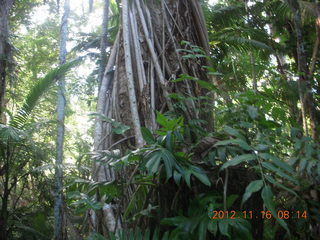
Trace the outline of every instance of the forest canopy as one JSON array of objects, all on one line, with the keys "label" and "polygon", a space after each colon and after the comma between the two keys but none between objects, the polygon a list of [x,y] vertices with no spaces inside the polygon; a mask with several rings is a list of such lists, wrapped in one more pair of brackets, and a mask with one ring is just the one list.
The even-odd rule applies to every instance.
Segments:
[{"label": "forest canopy", "polygon": [[320,147],[319,143],[320,89],[319,47],[320,43],[320,6],[317,0],[92,0],[0,0],[0,240],[13,239],[97,240],[110,239],[194,240],[219,239],[320,239]]}]

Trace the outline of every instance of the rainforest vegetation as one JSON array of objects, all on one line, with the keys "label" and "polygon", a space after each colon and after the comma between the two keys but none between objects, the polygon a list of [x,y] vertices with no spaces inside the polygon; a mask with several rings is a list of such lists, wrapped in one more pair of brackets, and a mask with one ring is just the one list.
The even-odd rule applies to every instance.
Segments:
[{"label": "rainforest vegetation", "polygon": [[320,99],[320,3],[316,0],[62,0],[0,0],[0,240],[108,240],[135,240],[278,239],[320,239],[320,147],[319,143]]}]

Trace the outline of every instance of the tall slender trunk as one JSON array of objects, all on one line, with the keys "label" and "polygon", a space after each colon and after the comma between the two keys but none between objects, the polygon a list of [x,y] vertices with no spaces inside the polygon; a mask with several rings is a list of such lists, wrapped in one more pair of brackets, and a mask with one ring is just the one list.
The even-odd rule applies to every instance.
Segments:
[{"label": "tall slender trunk", "polygon": [[[311,78],[314,78],[314,74],[316,63],[318,59],[319,55],[320,39],[320,5],[318,0],[316,0],[316,18],[315,25],[316,35],[316,39],[314,45],[311,61],[309,70],[309,74]],[[318,85],[320,85],[320,79],[318,78],[313,79],[317,81]]]},{"label": "tall slender trunk", "polygon": [[108,35],[108,29],[109,7],[109,0],[104,0],[103,16],[102,29],[100,45],[100,60],[98,78],[100,87],[102,80],[106,65],[107,61],[106,51],[108,40],[107,41]]},{"label": "tall slender trunk", "polygon": [[[61,77],[58,82],[59,87],[58,90],[57,116],[58,127],[57,128],[56,151],[55,177],[55,200],[54,213],[55,219],[54,236],[55,240],[64,240],[63,231],[63,193],[63,171],[62,167],[63,161],[64,130],[65,106],[66,101],[65,96],[65,81],[64,77]],[[69,0],[65,0],[64,5],[64,11],[61,22],[60,35],[60,51],[59,60],[60,66],[66,62],[67,49],[66,51],[66,45],[68,37],[68,20],[70,9]]]},{"label": "tall slender trunk", "polygon": [[0,0],[0,123],[5,121],[4,120],[3,110],[5,106],[5,99],[6,83],[7,73],[8,61],[10,53],[9,36],[8,16],[13,4],[13,0]]},{"label": "tall slender trunk", "polygon": [[4,167],[4,173],[3,192],[1,196],[1,199],[2,203],[0,215],[0,239],[7,239],[8,237],[8,207],[10,190],[9,186],[10,176],[10,168],[9,170],[10,165],[9,164],[10,152],[9,147],[6,151],[6,155],[5,159],[6,159]]},{"label": "tall slender trunk", "polygon": [[318,139],[317,124],[315,104],[314,102],[312,90],[311,81],[309,73],[309,69],[307,63],[307,59],[304,45],[304,41],[303,37],[301,19],[301,15],[299,3],[297,0],[288,0],[289,5],[293,13],[294,22],[294,26],[296,34],[297,42],[298,69],[299,77],[299,91],[301,102],[301,109],[304,123],[304,127],[306,134],[308,129],[307,124],[306,116],[308,115],[310,118],[310,124],[311,134],[314,139]]},{"label": "tall slender trunk", "polygon": [[[250,61],[252,72],[252,88],[254,92],[257,92],[257,79],[256,75],[255,60],[254,53],[251,51],[249,55],[250,55]],[[248,1],[246,0],[244,0],[245,7],[247,15],[246,17],[247,19],[247,24],[251,27],[253,28],[253,24],[251,19],[250,16],[250,9],[248,5]],[[250,40],[250,35],[249,38]]]},{"label": "tall slender trunk", "polygon": [[[108,31],[109,5],[109,0],[105,0],[104,3],[103,19],[102,24],[102,31],[100,45],[100,62],[98,78],[99,82],[99,89],[97,106],[96,113],[103,115],[107,110],[108,112],[109,105],[106,100],[112,80],[113,76],[112,72],[115,61],[117,50],[118,49],[117,44],[119,38],[116,39],[107,64],[106,54]],[[102,234],[106,234],[108,231],[113,232],[115,231],[116,222],[113,210],[113,205],[105,203],[102,209],[101,209],[96,212],[91,211],[91,213],[94,230]],[[114,181],[114,176],[113,169],[109,166],[104,165],[100,162],[93,162],[93,179],[96,181]],[[94,146],[94,150],[98,152],[103,149],[103,140],[102,133],[105,128],[101,118],[97,118],[95,123]],[[101,201],[99,191],[97,191],[97,201]]]}]

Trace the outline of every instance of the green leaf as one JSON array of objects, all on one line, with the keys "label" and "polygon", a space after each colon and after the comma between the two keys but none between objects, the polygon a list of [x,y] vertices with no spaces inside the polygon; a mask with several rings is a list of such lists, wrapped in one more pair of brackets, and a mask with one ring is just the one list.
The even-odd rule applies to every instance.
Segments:
[{"label": "green leaf", "polygon": [[232,221],[230,221],[230,225],[232,226],[234,232],[236,232],[236,237],[237,235],[238,239],[243,239],[250,240],[252,239],[251,230],[251,226],[250,222],[245,219],[241,219],[241,218],[239,219],[235,219]]},{"label": "green leaf", "polygon": [[172,226],[178,226],[182,223],[188,220],[189,219],[183,216],[177,216],[175,217],[168,218],[164,218],[161,220],[161,224]]},{"label": "green leaf", "polygon": [[0,143],[7,144],[5,145],[11,144],[15,142],[19,142],[25,139],[26,139],[27,135],[24,131],[15,127],[0,124]]},{"label": "green leaf", "polygon": [[114,120],[111,123],[113,128],[112,129],[113,132],[120,135],[120,134],[124,134],[126,131],[130,129],[130,127],[122,123],[118,122]]},{"label": "green leaf", "polygon": [[282,177],[293,183],[298,184],[298,181],[294,178],[285,173],[279,168],[275,167],[275,166],[268,162],[262,162],[262,166],[267,169],[274,172],[281,177]]},{"label": "green leaf", "polygon": [[233,128],[226,125],[223,128],[224,131],[228,134],[232,136],[234,136],[244,141],[245,141],[245,137],[241,134],[239,130]]},{"label": "green leaf", "polygon": [[256,107],[252,106],[248,106],[248,111],[249,115],[253,120],[256,119],[258,115],[258,111]]},{"label": "green leaf", "polygon": [[156,116],[157,114],[156,118],[157,124],[158,122],[161,126],[165,127],[168,127],[168,120],[164,115],[157,111]]},{"label": "green leaf", "polygon": [[243,204],[251,197],[252,193],[259,191],[262,187],[263,185],[263,181],[261,180],[254,180],[256,181],[252,181],[246,188],[245,193],[243,196],[241,206],[241,208]]},{"label": "green leaf", "polygon": [[213,90],[217,88],[214,86],[215,85],[211,83],[203,80],[198,80],[196,81],[202,88],[206,89],[211,90]]},{"label": "green leaf", "polygon": [[161,159],[162,156],[160,151],[155,151],[151,153],[146,164],[146,167],[150,173],[154,174],[154,173],[158,172],[159,167]]},{"label": "green leaf", "polygon": [[174,145],[173,141],[174,135],[173,136],[172,131],[168,131],[166,137],[166,147],[169,151],[173,151],[173,145]]},{"label": "green leaf", "polygon": [[238,146],[245,150],[248,151],[252,150],[252,149],[247,143],[247,142],[241,139],[233,139],[229,140],[226,140],[217,142],[215,145],[216,146],[225,146],[231,144],[236,145],[240,145]]},{"label": "green leaf", "polygon": [[198,239],[207,239],[206,237],[207,233],[208,219],[204,218],[206,219],[204,219],[201,221],[200,222],[198,226]]},{"label": "green leaf", "polygon": [[111,124],[112,126],[112,131],[117,134],[122,134],[126,132],[126,131],[130,129],[130,127],[122,123],[117,121],[114,119],[107,117],[106,115],[94,112],[95,113],[90,113],[89,116],[102,119],[104,121]]},{"label": "green leaf", "polygon": [[151,144],[155,143],[155,140],[151,132],[148,128],[142,127],[141,126],[141,131],[143,139],[145,140],[147,144]]},{"label": "green leaf", "polygon": [[255,148],[256,151],[265,151],[269,149],[269,146],[264,144],[258,144]]},{"label": "green leaf", "polygon": [[298,197],[297,193],[295,192],[291,189],[285,186],[277,181],[271,176],[265,175],[265,178],[271,183],[289,192]]},{"label": "green leaf", "polygon": [[304,157],[300,160],[299,167],[300,168],[299,171],[302,172],[304,171],[309,159],[305,157]]},{"label": "green leaf", "polygon": [[83,58],[78,58],[62,65],[52,70],[43,78],[37,81],[36,82],[27,95],[24,102],[22,106],[18,111],[18,112],[9,123],[9,125],[20,129],[24,126],[26,122],[28,117],[40,99],[46,92],[56,81],[67,73],[70,69],[78,64]]},{"label": "green leaf", "polygon": [[294,171],[292,167],[287,163],[283,161],[282,161],[277,157],[268,153],[259,153],[259,155],[262,159],[266,160],[270,160],[269,159],[277,166],[291,174],[294,174]]},{"label": "green leaf", "polygon": [[179,78],[172,80],[170,81],[173,82],[178,82],[186,80],[193,80],[195,81],[199,79],[194,77],[193,77],[187,74],[181,74],[180,73]]},{"label": "green leaf", "polygon": [[95,232],[91,234],[90,235],[86,240],[106,240],[106,238],[102,235],[96,232]]},{"label": "green leaf", "polygon": [[176,171],[175,170],[173,175],[175,183],[179,186],[180,184],[180,180],[181,182],[182,175]]},{"label": "green leaf", "polygon": [[167,180],[172,177],[173,171],[173,167],[175,164],[175,158],[173,154],[169,151],[165,149],[162,149],[162,159],[163,159],[166,171],[166,178]]},{"label": "green leaf", "polygon": [[218,156],[221,161],[225,161],[226,159],[226,147],[220,147],[216,150],[218,151]]},{"label": "green leaf", "polygon": [[231,208],[235,201],[238,199],[239,195],[235,194],[233,194],[227,197],[227,209]]},{"label": "green leaf", "polygon": [[218,221],[214,219],[212,219],[208,224],[208,230],[216,236],[218,229]]},{"label": "green leaf", "polygon": [[204,184],[208,186],[211,186],[211,183],[209,179],[205,173],[204,173],[202,169],[198,168],[199,167],[192,166],[191,169],[192,174],[199,180]]},{"label": "green leaf", "polygon": [[186,169],[184,173],[184,179],[188,187],[191,188],[190,177],[191,179],[191,171],[188,169]]},{"label": "green leaf", "polygon": [[231,166],[234,166],[239,164],[245,161],[251,161],[256,159],[256,155],[252,154],[245,154],[243,155],[239,155],[232,159],[233,160],[228,161],[225,163],[223,165],[220,170],[222,170]]},{"label": "green leaf", "polygon": [[270,186],[265,186],[262,191],[261,194],[261,196],[267,209],[270,210],[273,216],[284,229],[290,234],[290,232],[286,223],[283,219],[278,218],[276,210],[274,205],[273,198],[273,194],[271,189]]},{"label": "green leaf", "polygon": [[230,238],[232,237],[229,234],[229,223],[228,219],[222,219],[218,221],[219,230],[221,234]]},{"label": "green leaf", "polygon": [[172,177],[173,171],[175,166],[177,166],[176,160],[174,156],[171,152],[164,148],[160,148],[152,152],[148,155],[147,156],[147,160],[146,167],[150,173],[154,174],[154,173],[158,172],[159,168],[160,162],[163,161],[165,167],[166,173],[166,178],[167,180]]}]

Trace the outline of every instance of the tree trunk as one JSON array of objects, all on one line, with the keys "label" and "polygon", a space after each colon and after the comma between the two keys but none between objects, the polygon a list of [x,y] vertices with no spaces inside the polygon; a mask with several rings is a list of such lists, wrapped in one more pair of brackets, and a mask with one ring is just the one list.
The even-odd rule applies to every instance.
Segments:
[{"label": "tree trunk", "polygon": [[301,16],[299,2],[296,0],[288,0],[289,5],[293,13],[295,32],[296,32],[297,44],[298,65],[299,81],[299,90],[301,102],[301,107],[303,118],[304,124],[304,128],[307,135],[307,123],[306,116],[309,115],[310,119],[310,124],[311,134],[314,140],[318,139],[317,124],[316,111],[313,96],[310,77],[307,62],[306,52],[305,52],[303,35],[302,31]]},{"label": "tree trunk", "polygon": [[0,239],[7,239],[8,237],[8,210],[9,200],[10,190],[9,183],[10,179],[9,158],[10,152],[9,154],[9,149],[7,149],[5,165],[4,166],[4,175],[3,188],[3,192],[1,195],[1,203],[0,222]]},{"label": "tree trunk", "polygon": [[[61,77],[58,82],[58,92],[57,115],[57,120],[58,124],[57,129],[56,152],[55,177],[55,197],[54,214],[55,218],[54,235],[55,240],[64,240],[63,231],[63,181],[63,167],[62,169],[63,160],[64,131],[65,105],[65,81],[64,77]],[[66,46],[68,35],[68,20],[70,9],[69,0],[65,0],[64,5],[64,11],[61,22],[60,35],[60,51],[59,60],[60,66],[66,62],[66,57],[67,53]]]},{"label": "tree trunk", "polygon": [[99,82],[99,87],[101,84],[102,80],[106,65],[107,61],[106,50],[108,42],[107,40],[108,34],[108,22],[109,14],[109,0],[104,0],[103,17],[102,27],[102,31],[100,45],[100,63],[98,76]]},{"label": "tree trunk", "polygon": [[13,4],[13,0],[0,0],[0,55],[0,123],[4,123],[4,113],[3,111],[5,107],[5,99],[7,72],[8,62],[10,54],[11,48],[10,50],[9,39],[9,30],[8,21],[9,13],[11,9]]},{"label": "tree trunk", "polygon": [[[97,106],[97,112],[131,127],[129,131],[122,135],[116,134],[111,131],[111,124],[96,120],[94,145],[96,152],[109,151],[113,150],[117,153],[124,153],[131,147],[141,147],[143,143],[140,130],[141,125],[155,131],[157,127],[156,120],[156,110],[161,112],[168,111],[175,112],[184,116],[187,121],[201,118],[209,122],[201,127],[212,130],[212,113],[203,111],[204,103],[200,98],[195,100],[186,100],[183,104],[186,109],[181,109],[170,96],[171,92],[187,96],[199,97],[209,93],[201,88],[196,81],[187,80],[179,82],[170,82],[182,74],[186,74],[208,82],[212,81],[209,77],[203,65],[211,65],[207,58],[184,58],[180,55],[186,55],[185,51],[181,54],[177,50],[181,49],[191,51],[196,46],[202,47],[204,54],[209,54],[208,36],[201,7],[198,1],[190,0],[132,1],[122,0],[122,25],[108,62],[101,84]],[[132,194],[132,188],[128,187],[121,202],[121,207],[112,207],[117,212],[109,220],[116,221],[113,217],[121,215]],[[117,177],[109,166],[105,166],[105,180],[110,181]],[[96,165],[93,178],[97,178],[99,174],[99,168]],[[133,171],[125,170],[121,175],[130,176]],[[184,46],[181,41],[188,41]]]},{"label": "tree trunk", "polygon": [[[110,106],[103,111],[105,115],[125,124],[133,127],[136,121],[132,116],[133,109],[129,103],[128,68],[132,68],[132,76],[135,87],[134,88],[138,106],[139,120],[140,125],[153,129],[155,124],[155,111],[172,110],[173,101],[168,95],[173,92],[195,96],[200,96],[204,92],[195,81],[188,81],[175,83],[169,82],[182,74],[188,74],[206,81],[210,81],[203,66],[208,64],[207,59],[191,60],[182,58],[176,50],[189,48],[180,44],[183,40],[188,41],[192,44],[200,46],[208,53],[208,42],[207,34],[203,19],[201,8],[198,2],[186,0],[172,1],[163,1],[164,10],[158,1],[135,1],[128,3],[128,21],[129,27],[124,26],[120,33],[119,44],[119,49],[116,54],[116,59],[112,58],[110,62],[116,60],[105,73],[106,83],[109,87],[101,86],[98,101],[108,96],[104,101],[105,106]],[[199,110],[202,102],[189,100],[187,104],[186,119],[197,119],[202,114]],[[101,144],[106,150],[114,143],[121,139],[118,135],[106,133],[106,129],[102,129],[102,135],[108,135]],[[107,82],[107,74],[115,66],[114,78]],[[126,136],[138,136],[137,130],[130,130]],[[130,55],[127,55],[126,47],[130,47]],[[135,144],[139,144],[137,138]]]}]

